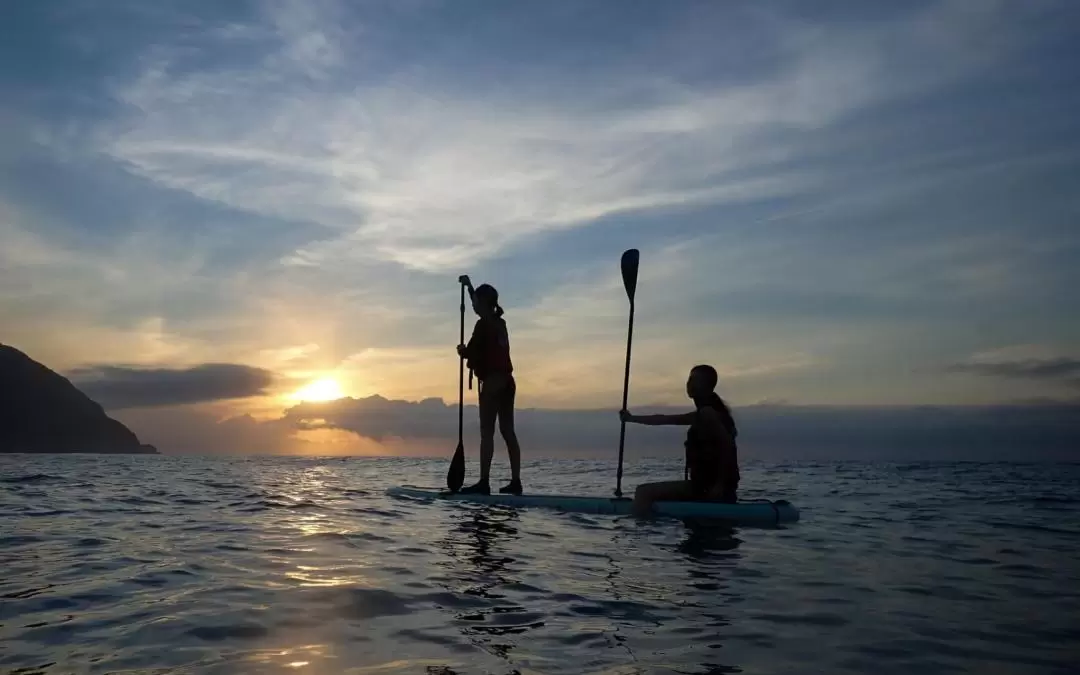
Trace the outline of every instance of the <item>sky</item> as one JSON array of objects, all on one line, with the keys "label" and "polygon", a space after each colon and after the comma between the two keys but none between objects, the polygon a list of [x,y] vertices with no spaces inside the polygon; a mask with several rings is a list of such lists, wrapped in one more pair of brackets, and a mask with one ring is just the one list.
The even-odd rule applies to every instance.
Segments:
[{"label": "sky", "polygon": [[[687,406],[683,386],[690,365],[709,362],[720,371],[720,391],[744,421],[743,456],[983,456],[1077,456],[1080,395],[1080,92],[1080,5],[1070,0],[915,0],[911,2],[570,2],[270,0],[264,2],[39,0],[4,4],[0,45],[0,339],[64,374],[147,441],[167,452],[361,454],[442,452],[456,433],[459,274],[497,286],[510,330],[525,451],[608,454],[617,445],[628,306],[618,271],[623,249],[641,250],[629,401],[634,411]],[[634,429],[633,448],[681,451],[680,432]]]}]

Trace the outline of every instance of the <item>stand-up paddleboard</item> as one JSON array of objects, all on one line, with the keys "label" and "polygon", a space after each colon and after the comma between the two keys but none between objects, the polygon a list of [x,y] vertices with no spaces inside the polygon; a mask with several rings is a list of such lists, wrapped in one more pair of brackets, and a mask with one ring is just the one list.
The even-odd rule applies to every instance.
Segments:
[{"label": "stand-up paddleboard", "polygon": [[[465,494],[434,488],[404,485],[388,488],[386,493],[391,496],[421,500],[445,500],[518,507],[543,507],[569,512],[608,515],[630,515],[632,499],[626,498],[562,495],[549,495]],[[743,524],[774,525],[797,522],[799,518],[799,510],[786,500],[743,502],[731,504],[713,502],[667,501],[656,502],[651,511],[657,515],[679,518],[716,519]]]}]

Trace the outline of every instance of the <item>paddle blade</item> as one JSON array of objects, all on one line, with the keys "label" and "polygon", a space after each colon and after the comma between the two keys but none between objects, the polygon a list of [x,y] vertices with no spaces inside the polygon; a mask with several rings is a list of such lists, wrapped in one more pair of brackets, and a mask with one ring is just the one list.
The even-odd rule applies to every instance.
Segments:
[{"label": "paddle blade", "polygon": [[639,251],[636,249],[628,249],[622,254],[621,263],[622,278],[629,301],[633,303],[635,296],[638,276],[639,258]]},{"label": "paddle blade", "polygon": [[459,443],[456,449],[447,474],[447,487],[452,492],[456,492],[460,490],[464,482],[465,466],[464,448],[463,444]]}]

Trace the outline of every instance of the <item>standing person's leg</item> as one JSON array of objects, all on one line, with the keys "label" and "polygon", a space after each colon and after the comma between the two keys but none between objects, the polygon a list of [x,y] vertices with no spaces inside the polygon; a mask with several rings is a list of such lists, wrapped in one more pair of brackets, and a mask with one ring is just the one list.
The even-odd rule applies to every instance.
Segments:
[{"label": "standing person's leg", "polygon": [[518,494],[522,492],[520,472],[521,453],[514,422],[514,411],[516,395],[516,381],[511,375],[499,398],[498,424],[500,432],[506,444],[510,463],[512,476],[511,483],[500,490],[500,492]]},{"label": "standing person's leg", "polygon": [[489,481],[490,469],[493,457],[495,428],[498,409],[498,399],[490,384],[482,381],[478,398],[481,440],[480,445],[481,474],[479,482],[472,486],[462,489],[461,493],[482,493],[486,494],[490,493]]},{"label": "standing person's leg", "polygon": [[481,445],[481,480],[485,483],[489,482],[490,470],[494,452],[494,438],[496,422],[498,411],[498,391],[490,391],[497,388],[485,384],[479,398]]}]

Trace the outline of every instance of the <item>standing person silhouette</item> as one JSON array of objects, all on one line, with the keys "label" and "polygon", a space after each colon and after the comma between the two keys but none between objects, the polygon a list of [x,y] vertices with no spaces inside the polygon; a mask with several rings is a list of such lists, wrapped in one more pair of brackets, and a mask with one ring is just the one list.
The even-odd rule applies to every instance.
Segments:
[{"label": "standing person silhouette", "polygon": [[508,331],[496,289],[487,283],[474,289],[468,275],[462,275],[458,280],[468,288],[473,308],[478,318],[468,344],[457,346],[458,355],[467,360],[469,368],[479,379],[479,409],[481,440],[481,477],[477,483],[462,489],[462,493],[490,494],[490,468],[494,452],[494,437],[496,422],[507,447],[512,475],[511,482],[500,489],[499,493],[520,495],[523,491],[520,476],[520,449],[514,425],[514,411],[516,388],[511,358]]}]

